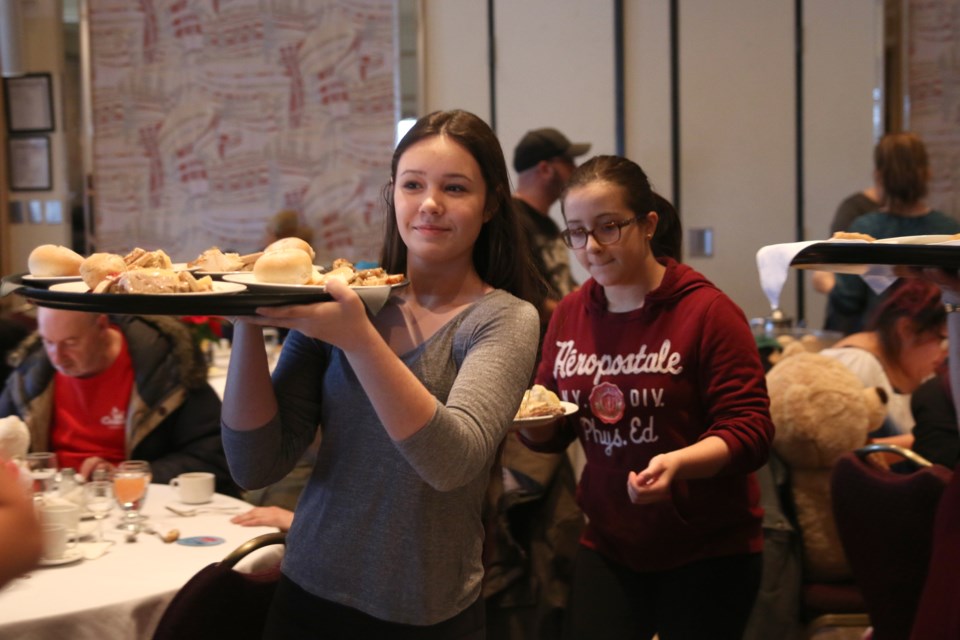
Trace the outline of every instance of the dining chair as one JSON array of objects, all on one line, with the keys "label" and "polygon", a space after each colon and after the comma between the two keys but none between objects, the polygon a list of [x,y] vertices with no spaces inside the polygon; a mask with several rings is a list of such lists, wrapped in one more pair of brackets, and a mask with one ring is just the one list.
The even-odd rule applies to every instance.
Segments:
[{"label": "dining chair", "polygon": [[797,518],[791,488],[791,469],[775,452],[771,452],[768,463],[756,472],[764,515],[763,580],[742,640],[789,640],[823,638],[830,634],[848,636],[853,631],[866,629],[869,625],[866,607],[859,589],[852,579],[842,579],[828,582],[810,572],[804,563],[802,537],[804,533]]},{"label": "dining chair", "polygon": [[911,635],[911,640],[954,640],[960,637],[960,543],[960,474],[954,473],[940,501],[933,527],[933,538],[927,577],[918,604]]},{"label": "dining chair", "polygon": [[197,640],[224,637],[233,640],[260,639],[271,600],[280,576],[279,563],[265,570],[247,574],[235,569],[236,565],[254,551],[270,545],[285,544],[285,532],[274,532],[260,535],[248,541],[228,554],[219,562],[208,565],[192,577],[176,594],[162,616],[153,636],[153,640]]},{"label": "dining chair", "polygon": [[[930,560],[933,524],[938,505],[952,475],[950,470],[940,465],[934,465],[910,450],[887,444],[872,444],[843,455],[834,466],[831,478],[831,491],[835,521],[842,545],[866,606],[875,640],[908,640]],[[896,471],[870,462],[873,454],[901,458]]]}]

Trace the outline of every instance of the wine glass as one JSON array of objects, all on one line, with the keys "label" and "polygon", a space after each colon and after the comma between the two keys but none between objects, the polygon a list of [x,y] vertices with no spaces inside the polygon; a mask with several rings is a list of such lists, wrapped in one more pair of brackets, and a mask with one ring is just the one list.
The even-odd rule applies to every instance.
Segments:
[{"label": "wine glass", "polygon": [[106,517],[113,506],[114,495],[113,488],[113,483],[109,481],[92,481],[83,485],[83,489],[86,508],[91,512],[97,523],[97,542],[103,542],[102,520]]},{"label": "wine glass", "polygon": [[27,454],[26,460],[31,476],[33,480],[35,497],[40,497],[48,493],[52,492],[55,487],[55,478],[58,468],[58,464],[56,454],[52,452],[32,452]]},{"label": "wine glass", "polygon": [[139,532],[142,518],[139,512],[143,505],[152,475],[149,465],[146,461],[123,461],[117,467],[113,475],[113,489],[116,500],[124,512],[118,528],[134,533]]},{"label": "wine glass", "polygon": [[[141,503],[145,501],[150,483],[152,482],[152,470],[148,461],[142,460],[124,460],[119,463],[116,470],[142,470],[147,474],[146,485]],[[143,514],[138,514],[138,517],[141,521],[147,519],[147,516]]]}]

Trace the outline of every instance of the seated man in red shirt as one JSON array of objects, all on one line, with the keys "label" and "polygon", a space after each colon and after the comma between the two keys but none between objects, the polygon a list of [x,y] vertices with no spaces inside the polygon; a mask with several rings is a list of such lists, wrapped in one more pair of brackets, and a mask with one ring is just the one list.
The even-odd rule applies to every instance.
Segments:
[{"label": "seated man in red shirt", "polygon": [[206,364],[187,328],[173,318],[106,315],[41,308],[37,312],[38,331],[24,341],[10,357],[15,366],[0,395],[0,417],[15,414],[25,421],[31,433],[31,451],[55,451],[61,468],[69,467],[88,478],[96,468],[109,468],[125,459],[144,459],[151,463],[154,482],[165,483],[184,471],[209,471],[217,475],[217,491],[237,496],[238,490],[230,477],[220,438],[220,399],[206,381]]}]

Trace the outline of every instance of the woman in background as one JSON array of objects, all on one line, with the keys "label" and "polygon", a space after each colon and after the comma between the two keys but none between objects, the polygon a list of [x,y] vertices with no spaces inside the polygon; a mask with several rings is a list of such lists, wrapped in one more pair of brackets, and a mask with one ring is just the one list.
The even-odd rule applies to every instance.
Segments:
[{"label": "woman in background", "polygon": [[747,319],[728,297],[692,268],[655,253],[679,253],[679,244],[669,241],[653,246],[661,215],[672,215],[672,209],[657,203],[643,169],[626,158],[598,155],[575,170],[561,202],[567,227],[562,236],[591,277],[579,290],[564,297],[550,322],[536,381],[579,405],[579,413],[546,426],[521,430],[523,441],[534,450],[561,451],[578,437],[587,456],[577,496],[588,521],[577,557],[563,637],[574,639],[637,638],[741,638],[760,584],[762,537],[758,487],[752,473],[766,461],[773,432],[762,366]]},{"label": "woman in background", "polygon": [[[398,144],[392,160],[382,266],[390,273],[404,272],[409,284],[396,290],[381,311],[371,318],[356,292],[338,281],[326,285],[334,301],[307,305],[259,309],[260,316],[240,319],[236,331],[224,399],[223,422],[224,442],[234,474],[242,485],[253,488],[275,482],[289,471],[323,425],[314,470],[299,501],[287,539],[281,578],[268,619],[264,637],[483,639],[484,612],[481,594],[482,503],[494,459],[530,378],[539,338],[539,320],[533,299],[534,272],[527,253],[515,251],[523,237],[512,205],[503,153],[493,131],[476,116],[462,111],[435,112],[419,120]],[[259,324],[291,328],[271,383]]]},{"label": "woman in background", "polygon": [[[884,195],[884,204],[882,210],[860,216],[850,224],[849,231],[867,234],[877,239],[907,236],[950,234],[960,233],[960,223],[945,213],[932,209],[926,200],[931,174],[926,149],[921,139],[913,133],[886,134],[876,146],[874,156],[876,173]],[[859,275],[837,274],[832,289],[821,283],[817,288],[829,291],[828,308],[825,329],[840,331],[845,334],[862,331],[871,310],[877,305],[878,297]]]}]

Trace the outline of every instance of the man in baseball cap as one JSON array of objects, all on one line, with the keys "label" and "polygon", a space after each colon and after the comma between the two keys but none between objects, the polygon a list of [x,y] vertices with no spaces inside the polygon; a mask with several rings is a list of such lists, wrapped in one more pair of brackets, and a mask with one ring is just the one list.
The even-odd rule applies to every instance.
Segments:
[{"label": "man in baseball cap", "polygon": [[516,147],[514,153],[514,168],[519,174],[543,161],[547,161],[557,158],[563,158],[572,162],[574,158],[578,157],[587,153],[592,146],[588,143],[573,143],[561,132],[553,128],[542,128],[529,131],[525,134]]},{"label": "man in baseball cap", "polygon": [[572,143],[564,134],[553,128],[541,128],[526,132],[515,148],[513,165],[518,175],[513,200],[528,236],[534,261],[548,286],[547,298],[541,312],[541,318],[544,328],[557,303],[565,295],[578,286],[571,273],[568,248],[562,242],[558,225],[549,215],[550,208],[559,198],[575,167],[575,158],[587,153],[592,146],[588,143]]}]

